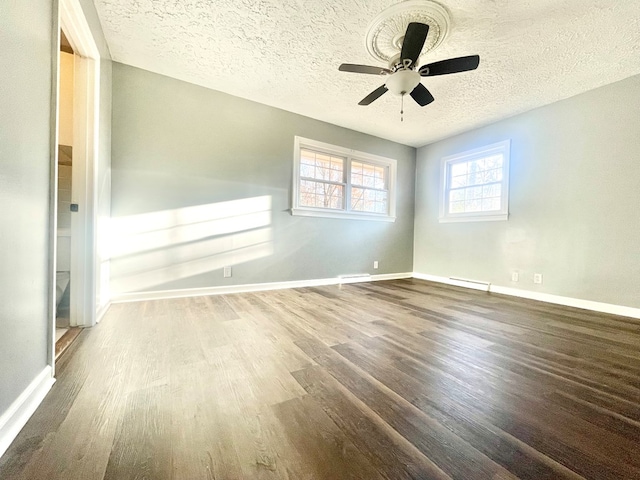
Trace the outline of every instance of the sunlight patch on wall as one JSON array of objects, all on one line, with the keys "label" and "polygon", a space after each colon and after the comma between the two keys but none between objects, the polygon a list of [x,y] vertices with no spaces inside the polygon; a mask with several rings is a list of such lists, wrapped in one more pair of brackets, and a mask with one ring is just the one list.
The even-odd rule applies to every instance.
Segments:
[{"label": "sunlight patch on wall", "polygon": [[155,286],[198,275],[268,256],[273,254],[273,244],[271,222],[272,196],[260,196],[249,198],[113,218],[111,225],[111,291],[117,293],[127,293],[150,289]]}]

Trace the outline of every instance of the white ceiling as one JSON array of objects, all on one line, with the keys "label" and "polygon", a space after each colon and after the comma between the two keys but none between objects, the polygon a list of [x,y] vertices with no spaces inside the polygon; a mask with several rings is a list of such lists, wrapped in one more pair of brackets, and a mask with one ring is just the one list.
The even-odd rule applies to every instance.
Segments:
[{"label": "white ceiling", "polygon": [[357,106],[358,101],[385,81],[384,77],[337,72],[340,63],[377,64],[366,53],[364,40],[369,22],[384,9],[399,2],[392,0],[95,0],[104,32],[114,60],[401,143],[416,147],[640,73],[640,0],[440,0],[451,15],[451,31],[441,46],[425,55],[424,63],[465,55],[480,54],[480,68],[472,72],[422,79],[437,100],[424,108],[406,98],[404,122],[400,122],[400,98],[388,93],[368,107]]}]

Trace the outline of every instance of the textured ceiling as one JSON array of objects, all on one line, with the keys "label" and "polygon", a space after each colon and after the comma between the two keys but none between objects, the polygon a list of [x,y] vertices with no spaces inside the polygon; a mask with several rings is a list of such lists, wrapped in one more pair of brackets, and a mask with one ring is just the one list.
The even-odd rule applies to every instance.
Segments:
[{"label": "textured ceiling", "polygon": [[437,101],[423,108],[406,98],[404,122],[400,122],[400,98],[389,93],[366,108],[356,103],[384,82],[384,77],[337,72],[340,63],[376,64],[367,54],[364,42],[369,22],[385,8],[400,2],[382,0],[95,0],[113,60],[402,143],[416,147],[640,73],[640,0],[440,0],[452,16],[449,35],[437,49],[425,55],[423,63],[478,53],[482,60],[477,71],[422,79]]}]

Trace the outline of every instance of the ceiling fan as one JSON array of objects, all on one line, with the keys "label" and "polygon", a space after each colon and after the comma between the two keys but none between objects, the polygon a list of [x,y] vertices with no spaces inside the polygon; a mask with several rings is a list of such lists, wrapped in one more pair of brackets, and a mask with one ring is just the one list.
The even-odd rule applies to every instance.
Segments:
[{"label": "ceiling fan", "polygon": [[388,68],[353,64],[340,64],[339,71],[378,75],[388,75],[387,81],[360,101],[359,105],[365,106],[370,104],[388,91],[403,96],[407,93],[421,106],[425,106],[434,101],[434,97],[424,85],[420,83],[421,77],[425,77],[456,73],[477,69],[480,60],[478,55],[460,57],[436,62],[418,67],[416,63],[424,45],[429,29],[427,24],[413,22],[408,25],[402,44],[401,52],[390,60]]}]

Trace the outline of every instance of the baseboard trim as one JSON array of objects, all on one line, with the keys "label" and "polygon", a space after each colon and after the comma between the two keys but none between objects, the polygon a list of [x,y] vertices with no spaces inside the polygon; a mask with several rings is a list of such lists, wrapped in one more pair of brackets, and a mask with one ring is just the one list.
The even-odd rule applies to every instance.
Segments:
[{"label": "baseboard trim", "polygon": [[487,289],[485,285],[474,286],[474,285],[444,277],[414,272],[413,277],[419,279],[463,287],[534,300],[598,312],[640,319],[640,308],[631,307],[562,296],[551,294],[489,284]]},{"label": "baseboard trim", "polygon": [[413,278],[413,272],[370,275],[359,277],[340,277],[320,279],[264,283],[198,288],[189,289],[169,290],[149,292],[138,292],[117,294],[117,293],[112,294],[111,303],[121,303],[141,301],[215,295],[284,289],[310,287],[377,281]]},{"label": "baseboard trim", "polygon": [[99,323],[102,319],[108,310],[111,305],[111,302],[109,301],[98,309],[96,316],[96,323]]},{"label": "baseboard trim", "polygon": [[435,276],[436,275],[425,274],[414,272],[412,277],[419,279],[461,287],[488,292],[492,287],[489,283],[472,281],[470,280],[456,278]]},{"label": "baseboard trim", "polygon": [[18,434],[36,410],[51,388],[55,381],[52,374],[52,368],[48,364],[0,417],[0,457],[4,454]]}]

